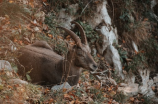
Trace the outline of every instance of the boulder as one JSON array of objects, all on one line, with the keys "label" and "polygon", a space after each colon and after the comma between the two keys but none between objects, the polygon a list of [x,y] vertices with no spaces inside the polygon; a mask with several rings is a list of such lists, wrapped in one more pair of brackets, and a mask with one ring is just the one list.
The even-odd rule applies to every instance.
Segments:
[{"label": "boulder", "polygon": [[70,83],[66,82],[60,85],[56,85],[51,88],[51,91],[59,91],[63,89],[68,89],[66,90],[73,88],[68,84]]}]

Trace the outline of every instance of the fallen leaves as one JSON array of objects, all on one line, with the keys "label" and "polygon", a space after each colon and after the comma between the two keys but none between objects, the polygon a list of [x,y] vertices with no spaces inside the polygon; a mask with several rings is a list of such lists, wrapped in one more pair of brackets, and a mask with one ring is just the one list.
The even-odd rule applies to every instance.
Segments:
[{"label": "fallen leaves", "polygon": [[130,97],[130,101],[134,102],[133,101],[135,100],[134,97]]},{"label": "fallen leaves", "polygon": [[[38,91],[40,90],[34,88],[37,87],[36,85],[24,84],[19,81],[21,81],[15,72],[13,71],[4,70],[0,69],[0,97],[1,97],[0,101],[4,103],[8,103],[6,102],[11,101],[14,103],[19,104],[21,103],[22,104],[30,97],[34,96],[33,100],[34,99],[38,98],[39,100],[40,96],[37,94],[41,94],[39,93],[43,90]],[[13,80],[14,79],[19,79],[17,81],[19,82],[17,83],[16,83],[9,80]],[[8,73],[10,74],[7,74]],[[37,93],[34,93],[35,92]]]},{"label": "fallen leaves", "polygon": [[69,101],[73,100],[73,96],[72,96],[68,94],[64,94],[64,99],[69,100]]},{"label": "fallen leaves", "polygon": [[69,34],[66,38],[66,41],[68,41],[70,45],[75,45],[76,44],[74,40],[72,39],[70,35]]},{"label": "fallen leaves", "polygon": [[[51,103],[56,103],[58,99],[59,103],[60,102],[64,101],[70,104],[81,104],[85,103],[86,104],[92,102],[104,103],[109,104],[118,104],[118,103],[114,101],[113,96],[117,94],[116,92],[117,88],[110,83],[106,84],[102,87],[102,83],[95,79],[91,77],[88,71],[84,71],[83,73],[83,77],[79,82],[79,88],[75,88],[70,91],[68,91],[65,89],[62,90],[61,95],[59,95],[60,92],[57,93],[56,96],[51,95],[52,93],[49,88],[45,88],[44,90],[38,87],[33,89],[27,86],[24,86],[20,84],[8,85],[5,84],[6,82],[1,85],[0,83],[0,92],[5,89],[15,91],[13,95],[14,95],[14,101],[16,97],[16,99],[24,101],[24,100],[28,100],[29,98],[34,99],[41,99],[41,97],[37,96],[36,95],[36,91],[39,92],[37,91],[43,92],[44,96],[47,97],[43,102],[50,104]],[[51,34],[42,32],[42,30],[49,31],[49,27],[45,24],[44,23],[43,24],[45,15],[44,12],[39,12],[34,15],[29,17],[30,20],[26,20],[27,22],[23,24],[24,23],[19,23],[15,26],[10,26],[10,17],[7,15],[3,16],[5,17],[0,17],[2,25],[0,26],[0,30],[4,30],[11,31],[14,30],[14,36],[16,33],[17,37],[14,37],[12,41],[16,44],[20,45],[20,46],[33,43],[36,38],[37,38],[35,33],[41,33],[48,36],[49,38],[53,39],[64,40],[63,36],[59,36],[59,35],[55,37]],[[23,0],[22,3],[25,4],[29,5],[33,8],[35,7],[34,3],[36,2],[33,0],[29,0],[29,2],[26,1],[28,0]],[[66,38],[66,41],[70,43],[68,44],[75,45],[75,43],[73,39],[72,40],[69,34]],[[140,101],[132,97],[130,99],[131,102],[137,101],[135,102],[139,102]],[[98,54],[97,53],[97,57],[99,57],[101,61],[105,60],[103,59],[105,58]],[[6,99],[11,99],[11,97],[3,93]],[[17,1],[16,0],[9,0],[9,3],[13,3]],[[98,0],[94,2],[97,4],[101,1]],[[43,2],[47,3],[47,0],[43,0]],[[121,42],[126,43],[125,39]],[[139,53],[135,51],[135,55]],[[145,21],[149,20],[145,18],[144,21]],[[12,36],[11,32],[8,33]],[[144,53],[144,50],[140,52]],[[107,66],[111,66],[108,63]],[[113,68],[109,68],[110,71]],[[2,79],[3,81],[5,77],[3,77]],[[107,79],[103,79],[104,81]]]},{"label": "fallen leaves", "polygon": [[9,3],[13,3],[14,1],[13,0],[9,0]]}]

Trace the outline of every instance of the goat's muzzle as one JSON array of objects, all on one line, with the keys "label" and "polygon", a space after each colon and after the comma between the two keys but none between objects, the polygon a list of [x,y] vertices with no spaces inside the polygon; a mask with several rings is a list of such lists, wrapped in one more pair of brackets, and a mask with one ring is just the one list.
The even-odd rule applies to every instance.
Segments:
[{"label": "goat's muzzle", "polygon": [[93,71],[97,70],[98,68],[97,64],[95,62],[94,64],[90,64],[90,70]]}]

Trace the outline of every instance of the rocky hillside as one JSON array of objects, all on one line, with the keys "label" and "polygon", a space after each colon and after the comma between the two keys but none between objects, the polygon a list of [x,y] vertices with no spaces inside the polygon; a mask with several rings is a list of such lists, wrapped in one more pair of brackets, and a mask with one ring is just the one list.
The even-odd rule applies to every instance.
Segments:
[{"label": "rocky hillside", "polygon": [[[158,0],[83,0],[0,0],[0,103],[3,104],[9,103],[14,104],[24,104],[22,103],[31,104],[37,103],[52,104],[126,104],[155,104],[158,102],[157,98],[158,74],[158,29]],[[82,26],[85,31],[88,42],[91,49],[92,55],[99,67],[96,72],[90,72],[84,69],[77,86],[70,86],[67,82],[63,85],[51,86],[52,87],[36,85],[29,82],[32,80],[27,72],[25,82],[17,73],[17,64],[19,64],[17,58],[19,55],[18,50],[22,47],[33,43],[38,40],[42,40],[47,41],[54,51],[65,58],[68,50],[67,44],[75,45],[74,40],[67,34],[55,27],[61,26],[72,30],[80,37],[79,31],[71,23],[71,21],[76,21]]]}]

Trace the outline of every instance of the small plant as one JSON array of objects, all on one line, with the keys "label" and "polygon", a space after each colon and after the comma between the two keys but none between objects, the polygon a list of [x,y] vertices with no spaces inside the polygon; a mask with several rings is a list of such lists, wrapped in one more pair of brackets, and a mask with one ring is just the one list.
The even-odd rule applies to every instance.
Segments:
[{"label": "small plant", "polygon": [[150,34],[151,26],[149,21],[143,20],[139,20],[141,21],[137,21],[130,25],[130,29],[128,31],[124,31],[123,34],[122,34],[125,39],[126,42],[129,43],[132,41],[133,41],[138,45],[140,45],[142,41],[147,40],[149,38]]},{"label": "small plant", "polygon": [[138,69],[142,69],[148,67],[152,67],[152,68],[156,67],[156,65],[158,61],[157,60],[158,56],[157,52],[158,54],[158,43],[155,39],[151,37],[152,38],[150,38],[147,40],[142,42],[141,46],[140,44],[141,49],[140,50],[137,54],[133,56],[132,61],[124,64],[125,68],[125,70],[129,71],[131,68],[134,72],[135,71]]},{"label": "small plant", "polygon": [[10,71],[4,70],[0,72],[0,77],[1,81],[0,86],[0,102],[5,103],[9,102],[10,101],[14,102],[15,103],[24,103],[27,99],[29,102],[30,98],[32,101],[37,101],[38,98],[39,100],[42,93],[42,89],[44,89],[40,86],[29,84],[22,84],[18,81],[16,82],[19,82],[19,83],[14,83],[14,81],[10,81],[16,79],[20,80],[16,73],[14,71]]},{"label": "small plant", "polygon": [[76,15],[75,10],[74,12],[74,8],[69,7],[67,8],[66,8],[65,12],[69,14],[70,15]]},{"label": "small plant", "polygon": [[55,51],[59,52],[57,53],[64,55],[62,54],[66,55],[68,52],[68,50],[66,44],[63,40],[59,40],[56,45],[55,47]]},{"label": "small plant", "polygon": [[118,45],[114,46],[116,47],[119,53],[121,62],[124,63],[124,60],[127,59],[127,54],[128,54],[126,50],[122,49],[122,47],[118,47]]},{"label": "small plant", "polygon": [[144,55],[144,54],[140,52],[141,53],[136,54],[133,58],[132,61],[127,64],[126,62],[124,65],[125,68],[123,68],[127,71],[131,70],[130,69],[134,72],[137,72],[137,69],[142,69],[148,66],[147,59]]},{"label": "small plant", "polygon": [[[52,44],[55,50],[56,51],[60,54],[67,54],[68,50],[67,51],[67,47],[63,39],[59,39],[58,36],[58,30],[57,32],[56,27],[60,24],[56,24],[58,23],[54,20],[56,20],[56,16],[52,13],[48,16],[46,16],[45,21],[45,22],[49,27],[51,29],[49,33],[47,34],[51,35],[52,39],[51,42],[54,44]],[[46,40],[50,40],[51,39],[46,36]]]},{"label": "small plant", "polygon": [[46,24],[51,28],[55,29],[58,24],[57,23],[55,20],[56,20],[56,15],[53,13],[49,13],[51,14],[46,16],[44,21],[45,23]]},{"label": "small plant", "polygon": [[114,99],[118,102],[121,103],[125,103],[128,99],[128,97],[122,93],[116,93],[118,94],[114,95]]},{"label": "small plant", "polygon": [[101,90],[99,89],[91,88],[90,91],[91,94],[94,94],[92,97],[94,101],[98,102],[99,103],[103,102],[104,100],[105,102],[105,98]]},{"label": "small plant", "polygon": [[142,96],[138,97],[138,100],[140,100],[142,104],[156,104],[156,102],[155,102],[149,97],[148,97],[141,95]]},{"label": "small plant", "polygon": [[144,100],[143,104],[156,104],[150,99],[152,98],[146,97],[144,95]]},{"label": "small plant", "polygon": [[90,0],[92,1],[78,0],[59,0],[61,1],[57,0],[47,0],[48,2],[48,4],[49,2],[52,9],[53,7],[53,10],[57,12],[61,9],[63,8],[67,10],[65,11],[71,15],[74,15],[73,11],[74,10],[68,7],[72,4],[78,4],[79,8],[77,12],[79,15],[87,17],[92,17],[94,15],[94,11],[95,13],[97,6],[96,8],[96,4],[100,3],[102,1],[100,0],[96,1]]},{"label": "small plant", "polygon": [[158,54],[158,42],[154,37],[150,37],[147,41],[142,42],[141,46],[143,51],[144,51],[144,54],[146,58],[147,59],[149,64],[147,64],[151,67],[155,67],[158,61],[157,62]]},{"label": "small plant", "polygon": [[91,26],[85,23],[81,22],[79,22],[84,29],[85,31],[86,36],[90,44],[93,44],[98,38],[99,40],[99,35],[93,30]]},{"label": "small plant", "polygon": [[130,24],[134,22],[133,20],[132,22],[132,18],[130,17],[132,17],[132,13],[134,12],[133,0],[126,0],[122,2],[124,5],[124,7],[122,7],[120,18],[121,20],[125,22],[125,24],[123,28],[128,31],[129,29],[130,31]]}]

